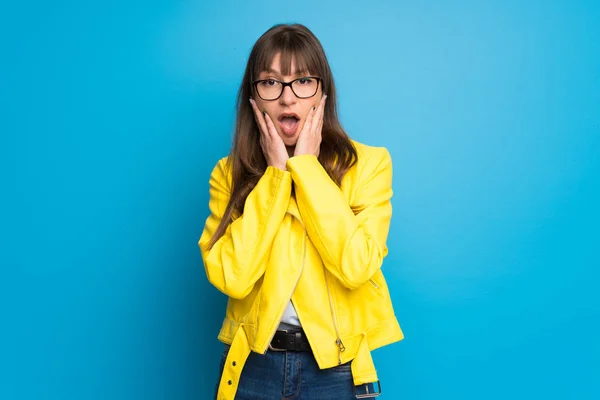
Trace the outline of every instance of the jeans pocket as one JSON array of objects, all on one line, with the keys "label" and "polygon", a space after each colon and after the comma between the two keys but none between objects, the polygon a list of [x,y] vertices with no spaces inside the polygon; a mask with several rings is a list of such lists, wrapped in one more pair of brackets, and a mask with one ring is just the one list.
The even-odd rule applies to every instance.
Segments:
[{"label": "jeans pocket", "polygon": [[343,364],[333,367],[329,368],[328,370],[332,372],[341,373],[351,373],[351,362],[346,362],[348,363]]},{"label": "jeans pocket", "polygon": [[223,344],[224,348],[222,353],[222,357],[225,358],[226,358],[229,352],[231,345],[226,343]]},{"label": "jeans pocket", "polygon": [[231,346],[228,344],[224,344],[224,348],[221,357],[221,362],[220,369],[222,373],[229,351]]}]

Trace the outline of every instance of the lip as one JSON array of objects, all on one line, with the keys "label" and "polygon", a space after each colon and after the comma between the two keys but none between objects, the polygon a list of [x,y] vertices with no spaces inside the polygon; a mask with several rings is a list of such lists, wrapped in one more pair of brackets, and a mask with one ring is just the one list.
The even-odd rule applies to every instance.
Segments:
[{"label": "lip", "polygon": [[279,115],[278,120],[279,121],[280,121],[284,118],[289,117],[293,117],[299,120],[301,119],[299,115],[295,113],[283,113]]},{"label": "lip", "polygon": [[[301,119],[298,114],[294,113],[283,113],[279,115],[278,120],[280,129],[283,134],[288,137],[293,137],[297,132],[298,131]],[[292,117],[296,119],[296,123],[294,127],[290,129],[282,123],[282,119]]]}]

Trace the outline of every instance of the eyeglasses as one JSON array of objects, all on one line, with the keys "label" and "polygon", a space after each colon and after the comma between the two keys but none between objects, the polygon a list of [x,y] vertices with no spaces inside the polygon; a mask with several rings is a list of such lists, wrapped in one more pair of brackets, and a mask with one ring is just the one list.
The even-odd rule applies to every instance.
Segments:
[{"label": "eyeglasses", "polygon": [[253,82],[254,87],[260,98],[263,100],[269,101],[278,99],[282,94],[285,87],[289,85],[296,97],[303,99],[312,97],[317,93],[319,84],[322,78],[311,76],[298,78],[290,82],[285,82],[273,79],[257,80]]}]

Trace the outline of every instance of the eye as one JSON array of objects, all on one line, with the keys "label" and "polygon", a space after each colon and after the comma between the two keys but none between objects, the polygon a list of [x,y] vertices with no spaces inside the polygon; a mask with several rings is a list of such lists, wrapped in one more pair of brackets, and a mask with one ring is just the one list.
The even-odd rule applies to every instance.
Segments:
[{"label": "eye", "polygon": [[272,79],[268,79],[261,82],[262,85],[267,86],[273,86],[277,84],[277,81],[276,81]]},{"label": "eye", "polygon": [[314,81],[313,80],[312,78],[300,78],[298,81],[299,84],[304,85],[310,84]]}]

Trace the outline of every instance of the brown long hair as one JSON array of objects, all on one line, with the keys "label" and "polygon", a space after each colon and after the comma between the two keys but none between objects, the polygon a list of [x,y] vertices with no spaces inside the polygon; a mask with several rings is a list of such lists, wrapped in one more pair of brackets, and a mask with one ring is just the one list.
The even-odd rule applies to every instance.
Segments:
[{"label": "brown long hair", "polygon": [[298,70],[322,77],[322,92],[328,95],[324,113],[321,144],[318,159],[332,180],[339,186],[345,174],[357,161],[357,151],[338,120],[336,101],[336,92],[332,73],[324,51],[320,42],[310,30],[301,24],[280,24],[272,27],[261,36],[252,48],[238,93],[236,108],[237,113],[235,132],[233,142],[227,162],[227,169],[231,171],[231,195],[223,216],[208,246],[210,249],[225,232],[228,226],[234,219],[234,214],[241,215],[247,197],[264,173],[268,166],[260,145],[260,133],[248,98],[254,97],[252,82],[261,72],[269,69],[276,54],[280,52],[281,74],[286,75],[290,74],[292,57]]}]

